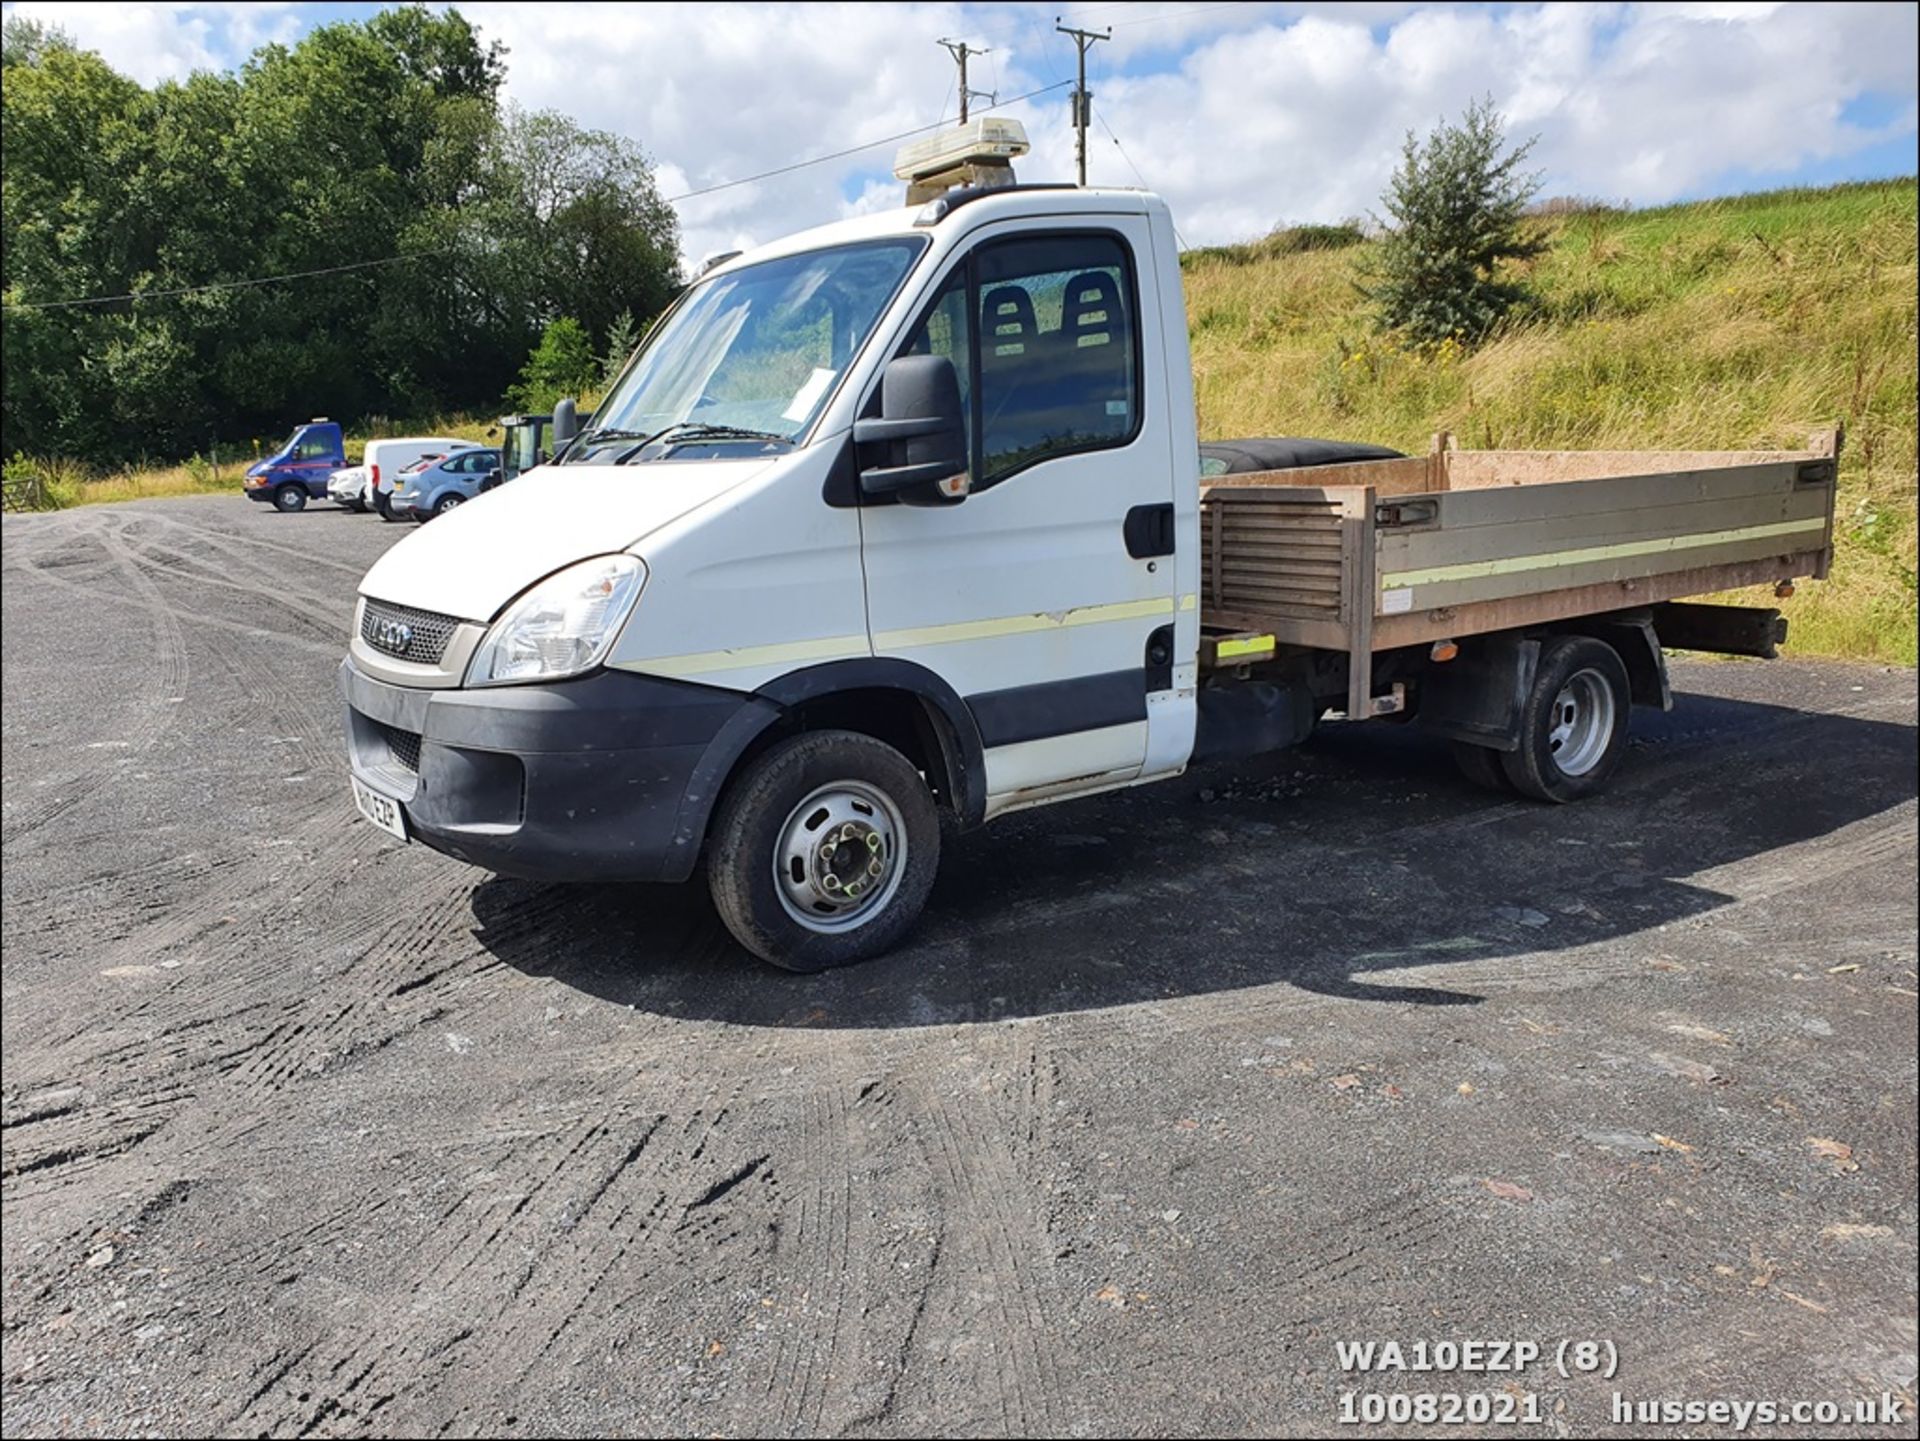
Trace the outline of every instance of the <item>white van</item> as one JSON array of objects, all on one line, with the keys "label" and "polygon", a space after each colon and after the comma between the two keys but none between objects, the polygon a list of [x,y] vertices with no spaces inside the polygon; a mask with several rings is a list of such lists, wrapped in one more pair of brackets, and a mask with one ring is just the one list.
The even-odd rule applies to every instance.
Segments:
[{"label": "white van", "polygon": [[1177,241],[1166,202],[1140,191],[1004,186],[966,189],[781,240],[713,267],[683,294],[580,432],[538,472],[392,546],[364,578],[343,683],[352,786],[363,813],[393,834],[496,872],[556,880],[685,880],[703,860],[719,916],[749,951],[790,969],[813,970],[885,951],[928,899],[946,817],[957,826],[1298,743],[1324,716],[1412,718],[1456,746],[1469,779],[1544,801],[1571,801],[1600,790],[1625,753],[1630,705],[1671,706],[1661,645],[1770,657],[1785,631],[1776,609],[1678,604],[1682,597],[1827,573],[1838,436],[1796,452],[1456,452],[1358,460],[1325,443],[1261,442],[1252,463],[1289,469],[1212,476],[1203,487]]},{"label": "white van", "polygon": [[402,470],[424,458],[477,448],[478,442],[448,437],[406,437],[370,441],[365,448],[364,464],[367,471],[366,494],[367,503],[389,521],[400,519],[392,513],[390,502],[396,478]]}]

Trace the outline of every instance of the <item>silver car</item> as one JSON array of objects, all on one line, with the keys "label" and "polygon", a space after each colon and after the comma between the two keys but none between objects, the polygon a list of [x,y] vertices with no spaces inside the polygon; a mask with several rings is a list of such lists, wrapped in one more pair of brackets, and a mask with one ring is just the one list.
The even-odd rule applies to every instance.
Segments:
[{"label": "silver car", "polygon": [[360,464],[336,470],[331,473],[327,486],[327,497],[347,509],[364,514],[369,508],[367,492],[369,474],[367,466]]},{"label": "silver car", "polygon": [[394,514],[425,522],[479,495],[500,474],[501,456],[497,449],[468,449],[442,457],[430,457],[400,474],[390,501]]}]

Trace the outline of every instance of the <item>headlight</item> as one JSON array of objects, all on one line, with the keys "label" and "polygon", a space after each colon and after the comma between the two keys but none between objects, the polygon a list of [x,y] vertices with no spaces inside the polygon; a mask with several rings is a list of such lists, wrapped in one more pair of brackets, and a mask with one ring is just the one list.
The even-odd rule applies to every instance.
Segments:
[{"label": "headlight", "polygon": [[473,656],[465,681],[470,687],[556,679],[579,674],[600,663],[629,615],[644,583],[646,570],[637,558],[625,554],[599,557],[575,564],[536,584],[514,601],[488,631]]}]

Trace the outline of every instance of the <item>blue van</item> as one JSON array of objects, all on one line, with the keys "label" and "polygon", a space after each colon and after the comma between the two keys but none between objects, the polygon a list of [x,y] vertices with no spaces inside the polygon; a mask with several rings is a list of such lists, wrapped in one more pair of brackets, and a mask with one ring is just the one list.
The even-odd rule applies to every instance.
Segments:
[{"label": "blue van", "polygon": [[326,499],[328,481],[333,471],[346,465],[341,426],[322,417],[298,427],[275,453],[250,465],[244,478],[244,492],[250,500],[272,504],[282,512],[302,511],[309,499]]}]

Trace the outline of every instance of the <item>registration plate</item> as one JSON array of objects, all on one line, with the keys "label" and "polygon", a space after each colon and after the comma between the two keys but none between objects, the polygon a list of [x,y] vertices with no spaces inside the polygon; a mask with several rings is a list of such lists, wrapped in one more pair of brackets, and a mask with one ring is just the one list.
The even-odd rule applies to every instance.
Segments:
[{"label": "registration plate", "polygon": [[357,777],[350,777],[355,802],[362,815],[377,826],[404,841],[408,839],[404,813],[399,802],[372,789]]}]

